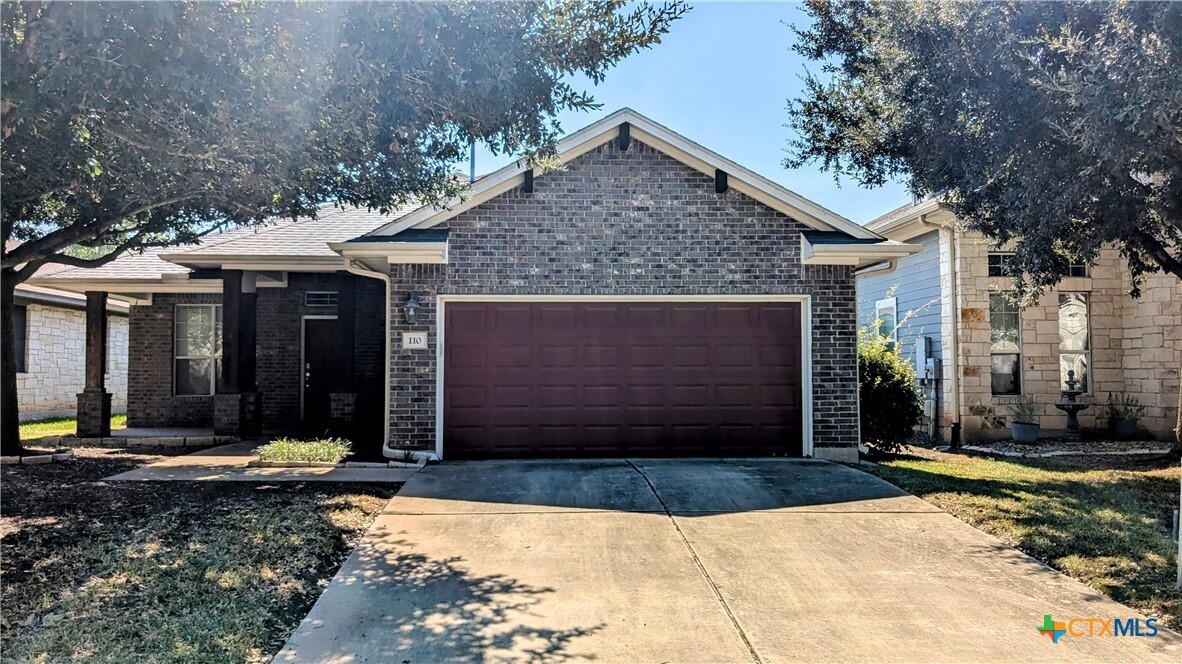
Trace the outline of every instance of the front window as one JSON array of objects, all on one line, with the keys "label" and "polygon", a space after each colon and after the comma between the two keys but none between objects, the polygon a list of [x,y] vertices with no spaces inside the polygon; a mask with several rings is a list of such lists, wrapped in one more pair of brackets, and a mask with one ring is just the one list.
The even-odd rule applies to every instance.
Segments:
[{"label": "front window", "polygon": [[176,305],[174,351],[174,393],[178,396],[205,396],[214,394],[221,373],[222,343],[222,305]]},{"label": "front window", "polygon": [[897,299],[892,297],[876,301],[876,317],[879,336],[897,342]]},{"label": "front window", "polygon": [[1003,293],[990,293],[989,310],[991,337],[991,387],[993,395],[1017,395],[1021,393],[1021,358],[1020,313],[1016,304]]},{"label": "front window", "polygon": [[1059,298],[1059,352],[1062,389],[1067,389],[1068,371],[1074,371],[1078,389],[1089,391],[1090,342],[1089,337],[1089,302],[1087,293],[1060,293]]}]

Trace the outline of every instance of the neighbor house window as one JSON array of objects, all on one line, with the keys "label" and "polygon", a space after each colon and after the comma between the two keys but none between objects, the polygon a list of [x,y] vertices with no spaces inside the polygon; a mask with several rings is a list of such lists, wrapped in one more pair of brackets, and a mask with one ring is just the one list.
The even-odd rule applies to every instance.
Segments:
[{"label": "neighbor house window", "polygon": [[24,305],[15,305],[13,309],[14,338],[15,346],[15,368],[18,373],[22,373],[27,372],[27,307]]},{"label": "neighbor house window", "polygon": [[1090,344],[1089,337],[1089,302],[1087,293],[1059,293],[1059,355],[1062,385],[1065,390],[1069,371],[1074,371],[1076,380],[1080,382],[1077,388],[1089,391]]},{"label": "neighbor house window", "polygon": [[892,297],[876,301],[876,319],[878,326],[878,334],[882,337],[889,339],[894,342],[897,342],[897,299]]},{"label": "neighbor house window", "polygon": [[1021,393],[1021,361],[1020,314],[1017,305],[1003,293],[990,293],[989,312],[991,335],[991,387],[993,395],[1016,395]]},{"label": "neighbor house window", "polygon": [[177,396],[201,396],[214,394],[221,373],[222,343],[222,305],[176,305],[175,314],[174,356],[175,380],[174,391]]},{"label": "neighbor house window", "polygon": [[1065,275],[1067,277],[1088,277],[1088,269],[1087,265],[1081,264],[1070,264]]},{"label": "neighbor house window", "polygon": [[1010,276],[1010,270],[1013,259],[1013,254],[1007,253],[990,253],[987,258],[988,262],[988,277],[1001,277]]}]

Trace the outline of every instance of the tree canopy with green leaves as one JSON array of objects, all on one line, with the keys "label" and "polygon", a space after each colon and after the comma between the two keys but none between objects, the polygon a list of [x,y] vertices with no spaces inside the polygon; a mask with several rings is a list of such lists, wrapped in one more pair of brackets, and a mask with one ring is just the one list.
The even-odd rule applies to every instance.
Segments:
[{"label": "tree canopy with green leaves", "polygon": [[974,2],[810,0],[807,8],[815,22],[798,32],[797,52],[822,64],[818,73],[807,75],[805,93],[790,104],[790,124],[798,134],[787,162],[792,168],[816,161],[835,173],[872,186],[901,178],[919,195],[935,195],[967,225],[1002,244],[1015,242],[1017,287],[1027,295],[1059,281],[1071,263],[1093,261],[1101,247],[1114,242],[1128,261],[1135,295],[1145,275],[1162,269],[1182,279],[1182,3],[1076,2]]},{"label": "tree canopy with green leaves", "polygon": [[[435,202],[461,192],[452,170],[474,140],[501,152],[544,155],[559,133],[558,112],[596,108],[594,99],[568,82],[577,74],[597,83],[620,59],[655,44],[687,7],[682,3],[626,3],[622,0],[564,0],[556,2],[341,3],[235,2],[5,2],[2,13],[0,222],[4,333],[4,446],[17,437],[12,318],[13,287],[48,262],[93,267],[128,251],[189,242],[218,229],[281,217],[312,217],[325,203],[387,210],[410,201]],[[103,248],[83,258],[70,248],[80,246]]]}]

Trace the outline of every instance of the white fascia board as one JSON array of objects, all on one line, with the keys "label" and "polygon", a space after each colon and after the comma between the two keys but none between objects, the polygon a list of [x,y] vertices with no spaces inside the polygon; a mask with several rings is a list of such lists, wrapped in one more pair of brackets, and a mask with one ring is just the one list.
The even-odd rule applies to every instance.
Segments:
[{"label": "white fascia board", "polygon": [[921,246],[890,242],[874,244],[832,244],[814,245],[802,234],[801,239],[801,262],[805,265],[846,265],[858,267],[864,267],[888,260],[902,258],[917,253],[922,250]]},{"label": "white fascia board", "polygon": [[[726,172],[730,186],[760,202],[817,230],[843,232],[857,238],[878,240],[881,236],[705,148],[629,109],[624,108],[558,142],[556,149],[561,162],[566,163],[616,138],[619,126],[624,123],[630,124],[632,137],[711,177],[717,169]],[[528,168],[519,160],[477,180],[468,199],[451,201],[444,207],[425,206],[367,234],[371,236],[393,235],[409,228],[430,228],[520,185]]]},{"label": "white fascia board", "polygon": [[448,246],[446,242],[359,242],[329,243],[329,248],[347,259],[383,259],[389,264],[446,264],[448,257]]},{"label": "white fascia board", "polygon": [[297,255],[289,256],[275,255],[250,257],[241,255],[220,255],[208,254],[196,255],[182,254],[161,255],[161,259],[190,268],[216,268],[236,270],[264,271],[311,272],[328,272],[343,269],[340,258],[336,256],[303,256]]},{"label": "white fascia board", "polygon": [[75,279],[51,279],[30,279],[29,284],[78,293],[89,291],[102,291],[114,294],[122,294],[132,297],[147,293],[221,293],[223,288],[221,279],[193,279],[181,282],[165,281],[161,279],[123,279],[101,280]]},{"label": "white fascia board", "polygon": [[886,222],[871,222],[866,225],[867,228],[880,235],[894,239],[894,235],[909,226],[916,224],[921,216],[930,215],[941,209],[939,199],[932,198],[924,201],[901,216]]}]

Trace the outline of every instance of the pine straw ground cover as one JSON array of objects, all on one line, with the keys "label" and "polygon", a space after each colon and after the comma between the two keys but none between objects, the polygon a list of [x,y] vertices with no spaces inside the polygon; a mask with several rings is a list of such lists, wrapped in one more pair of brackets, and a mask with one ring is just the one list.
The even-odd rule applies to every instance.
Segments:
[{"label": "pine straw ground cover", "polygon": [[907,454],[865,469],[1115,599],[1175,629],[1182,627],[1182,593],[1175,588],[1177,545],[1170,537],[1173,510],[1178,507],[1180,467],[1177,457],[1059,457],[1044,459],[1020,459],[950,454],[912,447]]},{"label": "pine straw ground cover", "polygon": [[77,448],[74,461],[40,466],[7,466],[0,470],[0,539],[3,660],[17,662],[83,659],[106,661],[266,662],[280,647],[399,485],[203,482],[103,482],[101,478],[157,460],[159,455],[121,450]]}]

